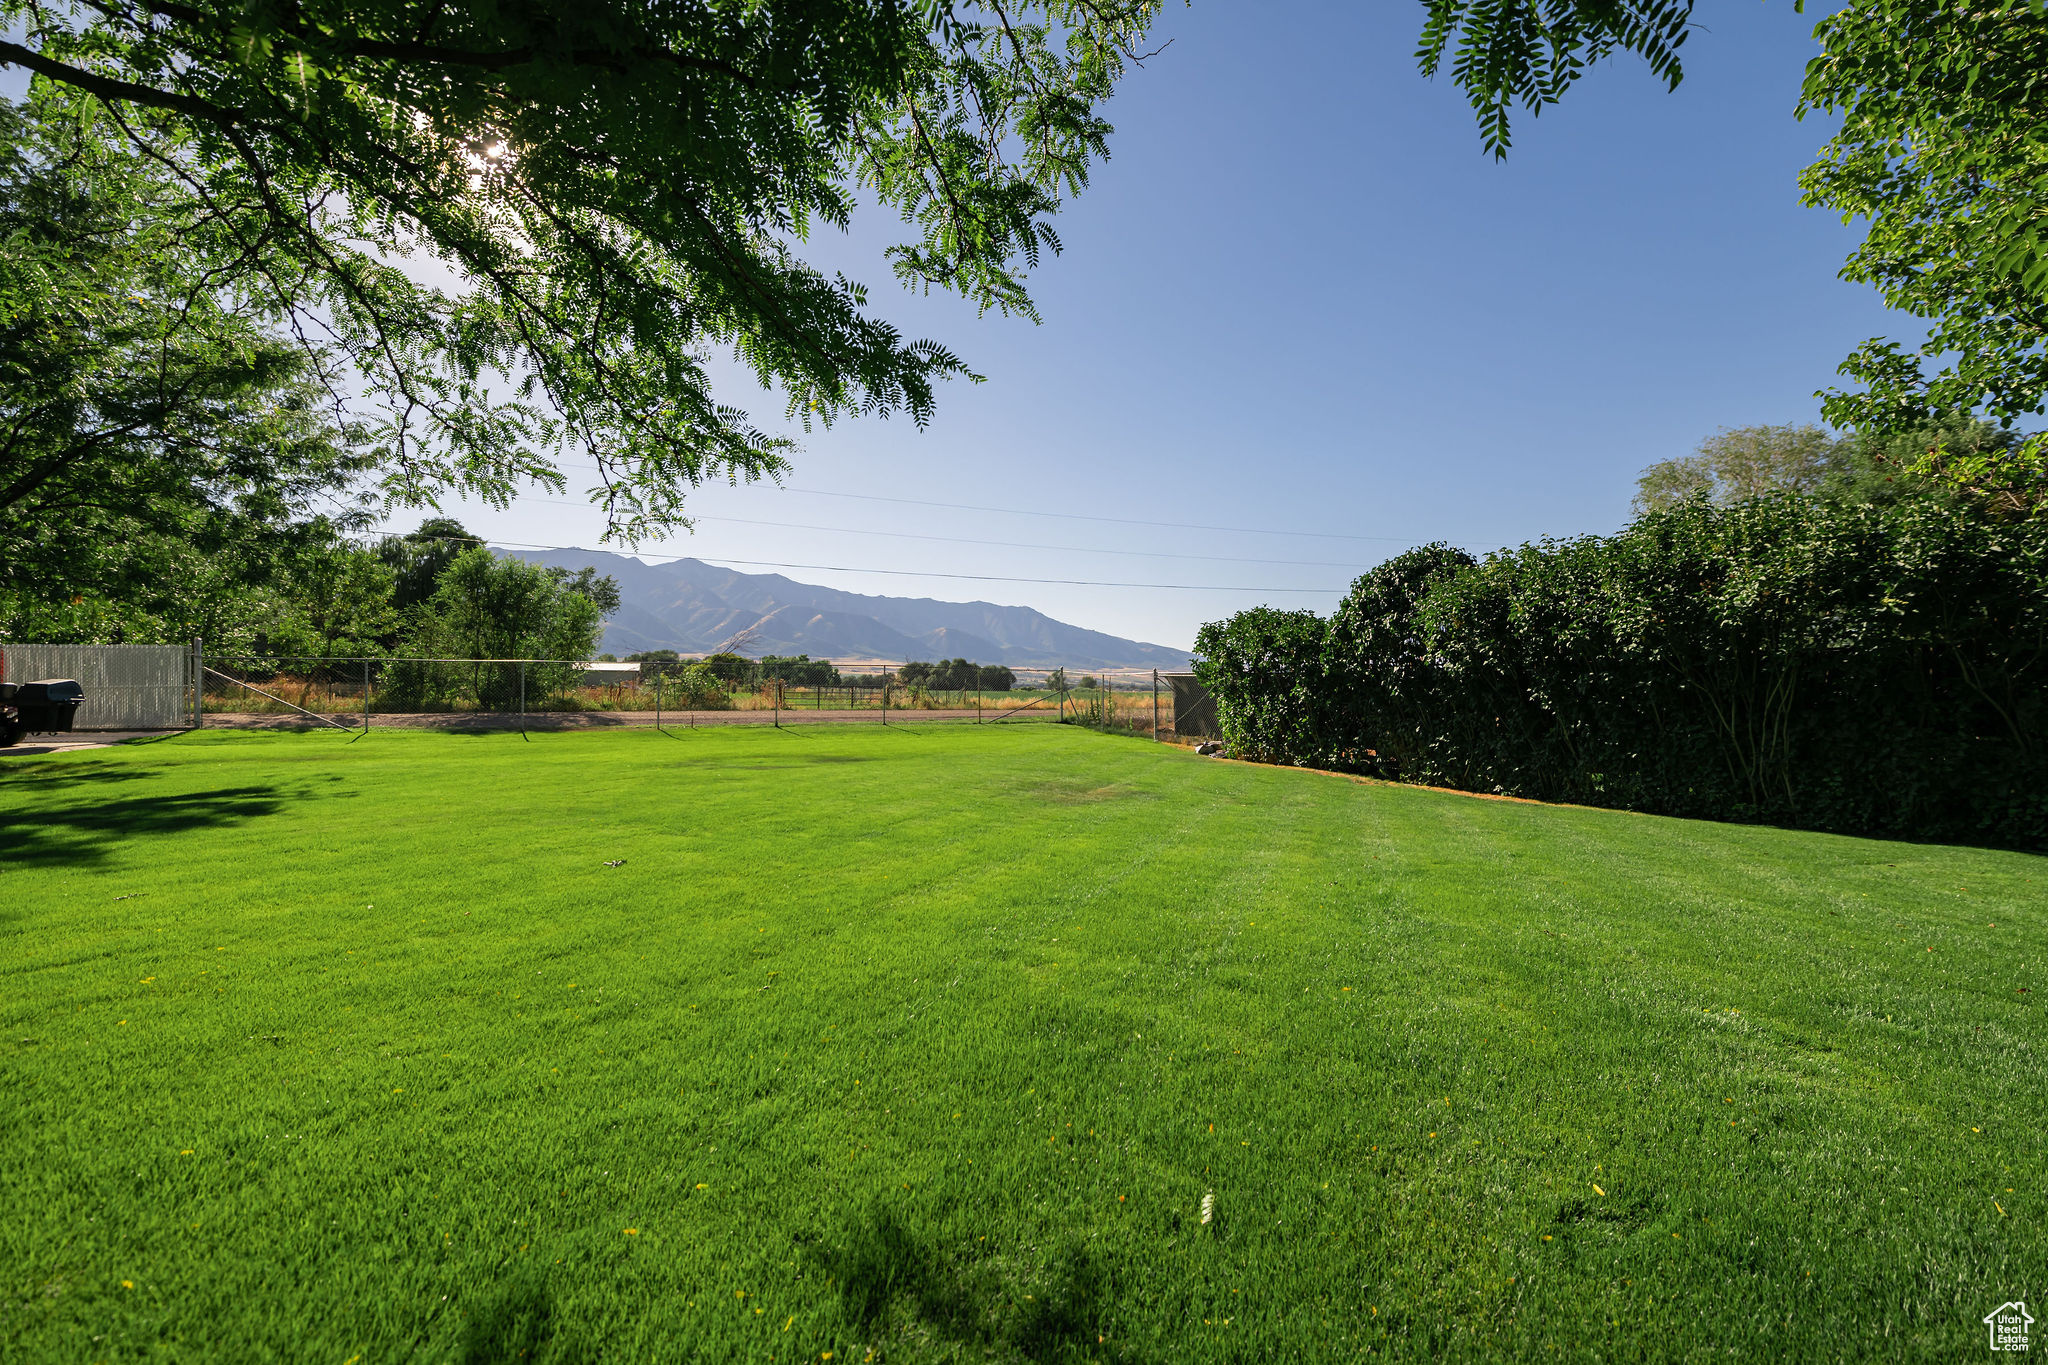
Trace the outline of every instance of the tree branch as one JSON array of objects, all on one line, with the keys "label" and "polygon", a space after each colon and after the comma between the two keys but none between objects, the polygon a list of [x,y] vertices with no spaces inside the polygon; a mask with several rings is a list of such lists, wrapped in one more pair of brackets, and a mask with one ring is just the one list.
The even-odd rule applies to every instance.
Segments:
[{"label": "tree branch", "polygon": [[110,101],[122,101],[178,112],[226,128],[243,120],[240,113],[222,108],[204,100],[102,75],[50,59],[31,49],[10,41],[0,40],[0,65],[18,65],[38,74]]}]

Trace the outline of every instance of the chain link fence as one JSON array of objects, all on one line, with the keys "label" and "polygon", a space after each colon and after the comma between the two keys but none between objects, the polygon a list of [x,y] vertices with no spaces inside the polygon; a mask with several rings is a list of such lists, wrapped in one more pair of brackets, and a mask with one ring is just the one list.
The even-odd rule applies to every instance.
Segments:
[{"label": "chain link fence", "polygon": [[648,661],[636,669],[587,661],[534,659],[209,656],[197,642],[189,646],[0,644],[0,682],[64,677],[80,681],[87,697],[74,725],[81,730],[265,727],[562,728],[643,725],[795,724],[829,722],[1061,722],[1169,740],[1214,737],[1214,705],[1193,675],[1141,670],[1087,670],[1058,667],[979,668],[989,687],[947,676],[944,666],[743,659]]},{"label": "chain link fence", "polygon": [[1183,709],[1167,676],[1151,670],[990,669],[1007,686],[933,686],[929,667],[802,660],[649,661],[633,672],[606,662],[536,659],[207,656],[201,667],[200,713],[205,726],[255,728],[316,726],[475,729],[836,723],[1066,723],[1173,740]]}]

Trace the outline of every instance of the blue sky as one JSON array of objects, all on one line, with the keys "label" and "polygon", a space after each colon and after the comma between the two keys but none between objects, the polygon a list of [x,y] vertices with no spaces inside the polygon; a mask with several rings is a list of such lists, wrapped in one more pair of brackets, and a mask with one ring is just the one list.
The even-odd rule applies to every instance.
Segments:
[{"label": "blue sky", "polygon": [[[788,488],[703,489],[697,533],[646,550],[765,561],[1217,587],[1215,591],[1084,587],[790,570],[791,576],[861,591],[1026,603],[1079,624],[1176,646],[1190,643],[1200,623],[1261,602],[1329,611],[1354,574],[1406,546],[1440,538],[1482,549],[1541,537],[1610,532],[1626,521],[1634,476],[1647,463],[1686,452],[1718,427],[1811,420],[1837,363],[1867,335],[1916,333],[1866,289],[1834,278],[1857,230],[1798,203],[1796,178],[1831,129],[1792,117],[1815,17],[1776,3],[1703,7],[1680,90],[1670,94],[1631,61],[1608,62],[1541,119],[1522,118],[1507,162],[1486,157],[1460,91],[1417,75],[1412,58],[1420,5],[1197,5],[1168,8],[1156,32],[1172,46],[1130,76],[1112,103],[1113,158],[1058,221],[1067,249],[1033,277],[1042,326],[898,291],[879,261],[892,223],[874,219],[814,243],[814,259],[870,282],[877,305],[908,332],[952,344],[989,382],[948,386],[933,424],[858,419],[806,435]],[[557,544],[594,541],[599,519],[580,508],[535,505],[471,518],[487,535]],[[797,490],[1287,532],[1270,536],[952,510]],[[765,418],[780,414],[780,401],[740,380],[727,393]],[[854,532],[910,533],[1074,548],[997,548]],[[846,530],[804,530],[713,519],[766,520]]]},{"label": "blue sky", "polygon": [[[699,530],[642,550],[707,558],[1208,587],[1207,591],[1069,586],[791,569],[790,576],[859,591],[1029,604],[1076,624],[1183,647],[1202,623],[1261,602],[1328,612],[1354,575],[1401,548],[1439,538],[1481,550],[1541,537],[1610,532],[1626,521],[1634,476],[1648,462],[1684,453],[1717,427],[1811,420],[1836,364],[1867,335],[1917,336],[1917,326],[1835,276],[1858,231],[1798,202],[1796,179],[1831,128],[1792,117],[1815,16],[1776,2],[1703,5],[1680,90],[1669,94],[1630,58],[1606,63],[1541,119],[1520,118],[1509,160],[1487,158],[1460,91],[1416,74],[1413,58],[1419,4],[1197,4],[1166,9],[1154,37],[1172,45],[1130,76],[1111,105],[1113,158],[1057,221],[1067,249],[1033,276],[1042,326],[898,290],[880,256],[896,225],[877,215],[812,242],[813,260],[869,282],[877,308],[911,335],[940,338],[989,379],[945,387],[935,422],[858,419],[804,435],[787,488],[708,486],[692,499]],[[507,511],[451,506],[476,531],[508,542],[596,545],[603,521],[588,507],[527,500]],[[876,497],[1277,532],[1198,530],[914,505]],[[782,401],[728,367],[726,399],[774,426]],[[1063,548],[1011,548],[907,537],[916,535]]]}]

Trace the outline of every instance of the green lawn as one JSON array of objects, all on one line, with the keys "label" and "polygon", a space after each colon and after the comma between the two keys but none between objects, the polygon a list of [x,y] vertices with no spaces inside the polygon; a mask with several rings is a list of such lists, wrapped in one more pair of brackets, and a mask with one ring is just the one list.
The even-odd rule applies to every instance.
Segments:
[{"label": "green lawn", "polygon": [[1329,1360],[1340,1356],[1955,1360],[1986,1351],[1980,1317],[2008,1299],[2047,1300],[2048,859],[1498,802],[1206,760],[1170,747],[1055,727],[864,727],[512,735],[211,733],[74,756],[0,760],[0,1360],[356,1361]]}]

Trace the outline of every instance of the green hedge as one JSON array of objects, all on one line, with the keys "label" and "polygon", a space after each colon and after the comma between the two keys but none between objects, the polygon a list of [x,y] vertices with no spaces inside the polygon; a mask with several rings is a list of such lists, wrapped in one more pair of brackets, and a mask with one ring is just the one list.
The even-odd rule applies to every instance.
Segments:
[{"label": "green hedge", "polygon": [[1360,578],[1332,619],[1260,608],[1203,628],[1196,668],[1217,699],[1226,748],[1243,756],[1481,791],[1699,817],[1750,820],[1874,835],[2048,847],[2048,521],[2001,523],[1929,500],[1882,507],[1779,494],[1726,507],[1694,502],[1643,517],[1614,537],[1543,542],[1478,560],[1441,544],[1408,552]]}]

